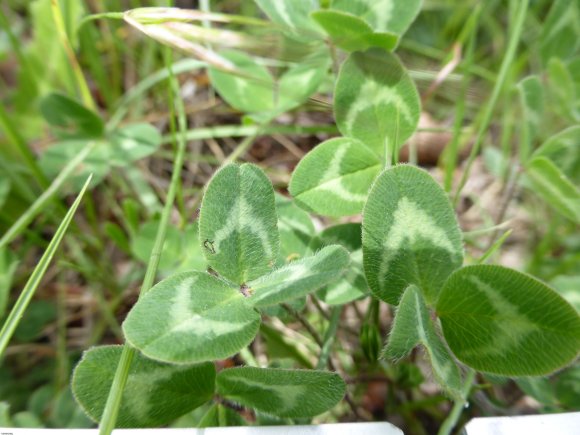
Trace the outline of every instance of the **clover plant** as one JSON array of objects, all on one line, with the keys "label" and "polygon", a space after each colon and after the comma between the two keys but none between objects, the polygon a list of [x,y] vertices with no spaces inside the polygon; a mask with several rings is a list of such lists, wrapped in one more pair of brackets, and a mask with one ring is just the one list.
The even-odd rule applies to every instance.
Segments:
[{"label": "clover plant", "polygon": [[[122,326],[128,344],[139,351],[130,371],[117,422],[120,427],[161,426],[211,400],[235,402],[265,413],[287,418],[311,417],[332,408],[345,394],[345,384],[336,373],[317,370],[289,370],[276,368],[234,367],[216,372],[214,361],[234,356],[250,344],[258,334],[262,313],[270,313],[281,303],[301,303],[309,293],[328,304],[338,306],[361,298],[370,298],[374,320],[378,314],[378,300],[393,306],[396,315],[380,358],[398,362],[419,345],[425,348],[435,378],[446,393],[457,400],[465,399],[464,376],[475,371],[511,377],[545,376],[573,362],[580,348],[580,318],[577,311],[549,286],[526,274],[502,266],[465,263],[463,235],[448,195],[427,171],[397,162],[400,149],[416,130],[421,112],[419,94],[409,72],[393,51],[422,6],[420,1],[335,0],[323,8],[317,0],[287,1],[259,0],[255,1],[286,39],[309,46],[308,53],[276,74],[249,54],[229,48],[202,58],[208,62],[211,81],[223,99],[261,124],[303,103],[324,84],[337,47],[347,53],[335,79],[333,109],[340,136],[321,142],[299,162],[288,185],[292,200],[277,195],[263,170],[253,164],[227,164],[216,172],[205,189],[198,224],[199,246],[208,270],[186,270],[163,279],[135,303]],[[578,127],[564,131],[533,151],[532,142],[544,102],[538,77],[529,77],[518,85],[523,106],[525,132],[520,154],[528,182],[556,210],[572,221],[580,220],[580,193],[565,173],[567,143],[578,138]],[[76,368],[73,383],[74,395],[90,417],[100,420],[122,348],[105,346],[88,350]],[[202,49],[180,31],[170,41],[166,36],[179,9],[153,19],[157,10],[137,9],[126,13],[126,20],[149,35],[182,49],[198,52]],[[317,235],[308,213],[334,217],[362,215],[362,223],[333,224]],[[87,132],[102,135],[100,127],[87,115]],[[219,17],[218,21],[239,23],[241,17]],[[195,19],[184,12],[180,27]],[[364,341],[370,343],[373,330],[366,328]],[[376,339],[366,355],[377,355]],[[555,75],[561,72],[555,63],[550,70]]]}]

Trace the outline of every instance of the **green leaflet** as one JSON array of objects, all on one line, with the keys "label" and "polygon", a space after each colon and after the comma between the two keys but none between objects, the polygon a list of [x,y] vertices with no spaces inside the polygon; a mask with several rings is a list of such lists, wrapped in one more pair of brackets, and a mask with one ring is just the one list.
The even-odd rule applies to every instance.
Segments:
[{"label": "green leaflet", "polygon": [[104,124],[100,117],[95,113],[76,101],[64,95],[57,93],[51,93],[42,99],[40,103],[40,111],[47,122],[54,128],[57,135],[64,139],[93,138],[101,138],[104,132]]},{"label": "green leaflet", "polygon": [[547,88],[552,101],[551,106],[557,114],[574,122],[580,121],[580,104],[576,95],[576,86],[574,82],[574,78],[563,60],[559,58],[551,58],[548,63],[548,84]]},{"label": "green leaflet", "polygon": [[350,264],[346,272],[338,282],[332,283],[317,292],[317,296],[328,305],[341,305],[361,298],[368,294],[368,287],[364,275],[362,261],[363,261],[362,250],[362,228],[360,223],[346,223],[337,225],[327,228],[319,234],[313,245],[317,247],[333,244],[340,244],[346,248],[350,253]]},{"label": "green leaflet", "polygon": [[317,415],[330,409],[341,400],[345,392],[345,384],[338,374],[330,372],[309,370],[292,370],[246,367],[239,367],[224,370],[219,373],[216,379],[217,391],[221,396],[257,410],[280,417],[296,418],[311,417]]},{"label": "green leaflet", "polygon": [[577,25],[580,21],[580,12],[575,0],[557,0],[553,2],[547,17],[543,23],[540,38],[541,45],[540,54],[545,65],[552,57],[558,57],[564,59],[576,55],[580,46],[580,26]]},{"label": "green leaflet", "polygon": [[[105,138],[97,139],[98,143],[83,161],[71,178],[70,183],[74,192],[79,191],[89,174],[93,174],[91,186],[95,186],[115,167],[126,167],[138,160],[154,153],[161,144],[161,135],[156,128],[148,124],[132,124],[114,131]],[[58,175],[67,164],[84,148],[88,146],[91,140],[85,138],[81,139],[69,139],[52,145],[42,154],[39,164],[48,177],[52,179]]]},{"label": "green leaflet", "polygon": [[[213,363],[184,366],[166,364],[150,360],[137,353],[132,363],[127,383],[123,395],[116,427],[158,427],[168,424],[180,416],[198,407],[210,399],[214,395],[215,369]],[[85,412],[95,421],[100,421],[122,350],[122,346],[99,346],[87,350],[73,372],[72,387],[74,396]]]},{"label": "green leaflet", "polygon": [[507,376],[536,376],[549,374],[574,360],[580,349],[580,316],[561,296],[541,282],[525,274],[501,266],[477,265],[463,268],[452,274],[441,292],[437,305],[437,312],[441,322],[445,338],[451,349],[458,359],[477,370]]},{"label": "green leaflet", "polygon": [[353,51],[362,51],[372,47],[379,47],[389,51],[394,49],[398,41],[397,35],[389,33],[375,33],[371,27],[363,20],[351,14],[343,12],[331,10],[322,10],[311,13],[311,17],[326,31],[332,42],[338,47],[350,52]]},{"label": "green leaflet", "polygon": [[231,62],[239,73],[233,73],[210,67],[209,71],[212,84],[224,99],[233,107],[243,112],[252,113],[259,121],[266,121],[303,103],[311,94],[315,92],[325,76],[329,59],[315,53],[309,58],[304,59],[301,63],[291,67],[281,75],[280,79],[276,81],[266,67],[258,63],[251,57],[244,53],[235,51],[226,51],[219,54]]},{"label": "green leaflet", "polygon": [[309,245],[311,240],[315,233],[315,229],[310,216],[306,212],[295,205],[293,201],[281,195],[276,195],[275,199],[278,218],[278,226],[280,241],[280,249],[278,261],[278,265],[282,265],[288,262],[302,257],[310,252]]},{"label": "green leaflet", "polygon": [[266,307],[302,297],[339,278],[348,265],[350,260],[348,252],[342,246],[332,245],[322,249],[315,254],[290,263],[268,274],[248,283],[252,296],[247,300],[256,307]]},{"label": "green leaflet", "polygon": [[417,128],[421,110],[419,97],[414,83],[395,54],[376,48],[363,52],[355,52],[350,55],[341,67],[335,89],[334,110],[337,126],[343,135],[359,139],[376,153],[390,159]]},{"label": "green leaflet", "polygon": [[299,205],[318,214],[334,216],[344,216],[360,213],[366,200],[370,186],[381,168],[381,162],[377,155],[358,140],[350,138],[336,138],[321,143],[304,157],[293,172],[289,187],[289,190]]},{"label": "green leaflet", "polygon": [[157,360],[181,364],[185,364],[222,359],[233,355],[252,341],[259,329],[260,317],[239,290],[228,286],[221,280],[206,273],[198,272],[186,272],[174,275],[160,282],[141,298],[129,313],[123,325],[125,336],[128,342],[148,357]]},{"label": "green leaflet", "polygon": [[540,156],[532,159],[526,164],[526,173],[533,186],[534,191],[538,194],[554,209],[564,216],[573,221],[580,223],[580,191],[560,170],[554,163],[545,157]]},{"label": "green leaflet", "polygon": [[393,326],[390,333],[387,346],[383,349],[383,357],[393,360],[398,360],[408,355],[415,346],[420,345],[424,346],[429,356],[433,373],[439,384],[453,396],[461,398],[461,380],[459,370],[448,350],[438,335],[432,322],[430,315],[420,291],[415,285],[411,285],[405,290],[398,306]]},{"label": "green leaflet", "polygon": [[407,165],[399,165],[383,171],[373,186],[363,212],[363,251],[365,272],[370,289],[375,296],[396,306],[404,290],[411,284],[417,285],[423,292],[428,304],[434,303],[442,286],[449,275],[462,265],[463,259],[462,237],[455,214],[444,191],[426,171]]},{"label": "green leaflet", "polygon": [[233,282],[240,285],[271,271],[278,257],[279,239],[274,194],[272,184],[262,170],[255,165],[247,164],[239,165],[231,164],[216,172],[207,186],[201,207],[199,222],[200,240],[204,254],[210,266],[221,275]]},{"label": "green leaflet", "polygon": [[534,75],[527,77],[521,81],[517,85],[520,96],[525,121],[522,126],[522,132],[520,142],[520,159],[523,163],[527,160],[532,148],[532,143],[536,136],[538,128],[542,119],[544,104],[544,96],[543,87],[539,77]]},{"label": "green leaflet", "polygon": [[111,143],[111,147],[110,160],[113,165],[122,167],[127,166],[133,162],[153,154],[159,148],[162,139],[159,130],[150,124],[139,123],[125,126],[112,132],[109,139]]},{"label": "green leaflet", "polygon": [[347,12],[366,21],[376,32],[389,32],[400,36],[405,32],[416,17],[421,8],[422,0],[407,0],[403,1],[397,0],[332,0],[331,9]]},{"label": "green leaflet", "polygon": [[[162,251],[158,268],[161,273],[166,276],[171,273],[175,273],[193,270],[205,270],[207,266],[200,247],[198,234],[197,221],[181,229],[171,225],[168,226],[165,240]],[[139,260],[146,264],[149,259],[153,248],[159,222],[158,220],[153,220],[143,224],[131,240],[131,253]]]},{"label": "green leaflet", "polygon": [[550,137],[533,153],[532,157],[545,157],[549,159],[563,172],[571,179],[576,182],[580,182],[580,154],[577,149],[580,143],[580,125],[576,125],[568,128]]},{"label": "green leaflet", "polygon": [[311,21],[309,16],[310,12],[319,8],[319,0],[294,0],[290,1],[270,0],[254,0],[263,12],[275,23],[284,27],[290,31],[293,36],[300,37],[311,42],[313,37],[320,33],[316,25]]}]

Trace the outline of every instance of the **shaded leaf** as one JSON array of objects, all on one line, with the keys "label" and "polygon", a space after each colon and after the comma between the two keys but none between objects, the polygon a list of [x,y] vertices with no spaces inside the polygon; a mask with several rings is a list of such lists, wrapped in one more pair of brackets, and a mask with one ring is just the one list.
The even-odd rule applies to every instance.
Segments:
[{"label": "shaded leaf", "polygon": [[309,247],[310,242],[315,233],[315,228],[309,215],[303,210],[295,205],[293,201],[280,195],[276,195],[275,199],[278,218],[278,228],[280,240],[280,248],[278,264],[282,265],[288,262],[302,257],[310,252]]},{"label": "shaded leaf", "polygon": [[347,267],[350,261],[348,252],[340,246],[335,245],[324,248],[315,254],[290,263],[268,274],[248,283],[252,296],[248,299],[255,307],[264,307],[281,303],[302,297],[339,278]]},{"label": "shaded leaf", "polygon": [[[181,230],[171,225],[168,226],[165,240],[161,254],[159,265],[159,270],[167,274],[195,270],[206,270],[207,264],[202,253],[199,243],[197,223],[195,222]],[[131,252],[138,259],[144,263],[147,263],[152,251],[157,233],[159,223],[158,220],[147,222],[141,226],[136,234],[131,240]]]},{"label": "shaded leaf", "polygon": [[547,64],[550,59],[554,57],[565,59],[577,53],[580,46],[580,27],[578,24],[580,21],[580,12],[575,0],[555,0],[552,5],[548,14],[541,27],[542,31],[540,37],[540,51],[543,62]]},{"label": "shaded leaf", "polygon": [[580,318],[575,309],[553,290],[539,281],[525,274],[501,266],[477,265],[463,268],[451,275],[440,295],[437,305],[437,312],[442,324],[445,339],[458,359],[477,370],[507,376],[535,376],[548,374],[564,366],[576,358],[580,349]]},{"label": "shaded leaf", "polygon": [[[117,421],[117,427],[158,427],[169,423],[184,414],[198,407],[210,399],[214,393],[215,368],[212,362],[187,366],[183,365],[179,366],[161,363],[147,359],[137,353],[133,359],[126,385],[124,389]],[[95,421],[100,421],[123,348],[122,346],[99,346],[87,350],[74,371],[72,385],[74,396],[85,412]]]},{"label": "shaded leaf", "polygon": [[387,346],[383,349],[383,357],[396,361],[408,355],[417,345],[421,345],[426,349],[434,375],[440,385],[454,397],[461,397],[461,380],[459,370],[448,350],[438,335],[432,322],[430,315],[420,291],[415,285],[410,285],[405,291],[402,296],[397,310],[393,326],[390,333]]},{"label": "shaded leaf", "polygon": [[260,317],[239,290],[228,286],[221,280],[203,272],[185,272],[170,277],[157,284],[139,300],[129,313],[123,325],[123,329],[128,342],[150,358],[162,361],[184,364],[222,359],[232,356],[252,341],[259,329]]},{"label": "shaded leaf", "polygon": [[314,246],[318,247],[333,244],[339,244],[345,247],[350,253],[350,264],[344,276],[338,281],[330,284],[317,292],[317,296],[325,303],[331,305],[341,305],[361,298],[368,294],[368,287],[364,275],[363,266],[362,243],[362,228],[360,223],[348,223],[337,225],[327,228],[319,234]]},{"label": "shaded leaf", "polygon": [[319,214],[333,216],[342,216],[360,213],[367,198],[368,192],[373,181],[381,168],[381,162],[377,155],[358,140],[350,138],[336,138],[321,143],[304,157],[293,172],[289,187],[290,192],[300,206]]},{"label": "shaded leaf", "polygon": [[207,186],[201,207],[199,224],[200,238],[203,252],[210,266],[217,272],[236,284],[243,284],[271,271],[278,257],[279,239],[274,194],[272,185],[262,170],[255,165],[247,164],[239,165],[231,164],[217,171]]},{"label": "shaded leaf", "polygon": [[395,153],[417,128],[421,109],[419,98],[415,85],[405,69],[395,55],[384,50],[375,48],[364,52],[353,52],[341,66],[335,89],[334,111],[337,125],[343,135],[353,137],[360,140],[379,155],[390,157]]},{"label": "shaded leaf", "polygon": [[51,93],[42,99],[40,103],[40,111],[45,119],[55,130],[56,134],[65,139],[82,138],[97,138],[102,137],[104,130],[104,126],[103,122],[99,116],[76,101],[64,95],[56,93]]},{"label": "shaded leaf", "polygon": [[532,157],[545,157],[549,159],[564,173],[573,180],[580,183],[580,153],[577,151],[580,143],[580,125],[576,125],[565,129],[549,138],[533,153]]},{"label": "shaded leaf", "polygon": [[526,164],[526,173],[533,187],[535,193],[541,196],[551,207],[564,216],[575,222],[580,222],[580,191],[559,169],[553,162],[544,157],[535,157]]},{"label": "shaded leaf", "polygon": [[525,121],[522,126],[522,136],[520,140],[520,158],[522,162],[526,161],[530,153],[532,147],[532,143],[536,136],[538,128],[542,119],[544,104],[544,96],[542,84],[538,76],[533,75],[527,77],[521,81],[517,85],[520,96]]},{"label": "shaded leaf", "polygon": [[280,417],[298,418],[315,416],[332,408],[341,400],[345,392],[345,384],[338,374],[330,372],[309,370],[266,369],[250,367],[237,367],[221,371],[216,378],[217,391],[221,396],[257,410]]},{"label": "shaded leaf", "polygon": [[434,303],[442,286],[451,272],[461,266],[463,261],[462,237],[455,214],[444,191],[427,172],[416,167],[405,165],[399,165],[384,171],[379,177],[373,186],[363,212],[363,250],[365,274],[372,293],[377,297],[395,306],[404,290],[411,284],[417,285],[423,292],[428,304]]}]

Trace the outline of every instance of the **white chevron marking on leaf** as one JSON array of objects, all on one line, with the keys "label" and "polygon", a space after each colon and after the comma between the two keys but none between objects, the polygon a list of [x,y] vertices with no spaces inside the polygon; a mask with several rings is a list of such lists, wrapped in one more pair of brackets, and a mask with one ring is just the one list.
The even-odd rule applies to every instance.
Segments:
[{"label": "white chevron marking on leaf", "polygon": [[267,233],[264,227],[263,222],[252,215],[243,211],[252,209],[243,197],[237,199],[231,209],[225,225],[214,233],[213,247],[216,251],[220,249],[220,244],[232,234],[239,227],[227,223],[239,221],[240,225],[243,231],[250,232],[258,236],[262,244],[262,248],[268,257],[273,255],[272,249],[270,245]]},{"label": "white chevron marking on leaf", "polygon": [[330,192],[335,194],[343,199],[343,200],[353,202],[363,202],[367,199],[367,194],[363,194],[351,192],[342,184],[341,172],[340,167],[342,161],[352,146],[353,145],[345,145],[345,146],[338,148],[327,168],[321,178],[321,183],[316,188],[316,189]]},{"label": "white chevron marking on leaf", "polygon": [[381,29],[385,28],[387,23],[391,20],[394,4],[393,0],[385,0],[381,1],[375,1],[371,9],[372,13],[375,15],[378,26]]},{"label": "white chevron marking on leaf", "polygon": [[237,377],[236,382],[238,383],[264,390],[271,391],[273,395],[277,396],[283,404],[278,408],[277,412],[283,413],[288,410],[295,408],[299,398],[305,393],[306,387],[299,385],[289,385],[271,386],[260,382],[245,378]]},{"label": "white chevron marking on leaf", "polygon": [[[436,246],[445,250],[455,256],[457,253],[451,241],[443,229],[436,224],[432,218],[406,197],[403,197],[398,201],[397,208],[393,214],[394,221],[384,240],[383,245],[387,253],[383,258],[380,269],[380,276],[384,276],[392,259],[399,250],[408,243],[413,244],[420,238],[429,240]],[[383,288],[388,284],[382,280],[378,283]]]},{"label": "white chevron marking on leaf", "polygon": [[358,113],[370,107],[376,106],[380,104],[394,104],[409,124],[414,124],[412,115],[408,106],[398,93],[391,88],[387,87],[383,84],[376,81],[367,76],[363,85],[361,88],[357,98],[349,108],[347,114],[345,122],[345,126],[348,132],[352,132],[355,124]]},{"label": "white chevron marking on leaf", "polygon": [[497,326],[501,329],[503,329],[503,333],[496,336],[492,343],[484,347],[480,347],[471,351],[463,352],[467,355],[471,354],[500,355],[511,349],[524,339],[528,335],[533,332],[539,330],[538,326],[532,322],[524,315],[519,312],[518,307],[512,304],[492,287],[475,276],[469,276],[468,280],[472,282],[478,290],[484,293],[490,303],[496,312],[499,318],[509,318],[509,322],[497,322]]}]

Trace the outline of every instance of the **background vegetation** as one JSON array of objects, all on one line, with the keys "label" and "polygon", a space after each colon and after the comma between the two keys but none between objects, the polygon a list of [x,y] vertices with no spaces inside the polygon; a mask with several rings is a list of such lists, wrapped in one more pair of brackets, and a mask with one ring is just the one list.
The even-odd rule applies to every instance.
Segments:
[{"label": "background vegetation", "polygon": [[[197,215],[203,187],[220,164],[231,161],[255,162],[265,170],[278,192],[286,195],[290,176],[298,161],[317,144],[337,134],[332,112],[332,73],[310,100],[263,127],[224,102],[211,86],[205,64],[142,35],[115,15],[87,21],[90,14],[106,14],[146,6],[173,6],[169,1],[59,1],[56,7],[48,0],[6,0],[0,6],[0,296],[0,320],[4,321],[90,173],[94,175],[70,226],[7,347],[0,368],[0,426],[45,427],[92,427],[70,394],[70,373],[84,350],[94,345],[123,342],[120,324],[137,299],[170,181],[177,125],[166,65],[175,73],[187,117],[187,151],[157,279],[179,271],[205,267],[197,239]],[[467,245],[467,263],[488,254],[490,260],[533,274],[554,287],[578,308],[580,304],[580,195],[577,187],[580,180],[580,11],[574,1],[530,1],[513,62],[501,69],[520,1],[426,0],[418,17],[403,38],[397,52],[419,87],[422,103],[420,130],[400,157],[427,168],[442,183],[454,202]],[[433,433],[448,415],[454,404],[437,389],[420,350],[396,365],[375,360],[378,347],[371,325],[377,325],[382,337],[391,327],[392,316],[386,304],[370,303],[368,298],[345,305],[330,360],[348,384],[348,399],[315,422],[389,420],[409,433]],[[572,366],[548,378],[522,378],[516,381],[479,374],[468,408],[461,411],[461,422],[477,416],[580,410],[580,366]],[[253,362],[274,367],[315,367],[321,338],[331,317],[330,308],[313,297],[303,306],[267,316],[250,351],[219,363],[225,367]],[[262,17],[254,2],[230,0],[200,2],[177,1],[176,6]],[[243,411],[231,413],[229,422],[273,423],[270,417]],[[176,427],[197,425],[206,410],[204,406],[174,422]],[[338,222],[360,222],[360,218],[338,219],[314,217],[312,224],[319,230]],[[493,113],[488,111],[491,93],[500,74],[504,79]],[[249,51],[262,53],[274,37],[260,35]],[[549,159],[523,168],[529,156],[540,147]],[[250,26],[232,25],[240,31],[253,32]],[[480,127],[487,124],[487,111],[491,122],[478,139]]]}]

